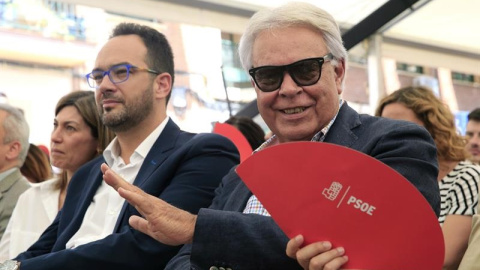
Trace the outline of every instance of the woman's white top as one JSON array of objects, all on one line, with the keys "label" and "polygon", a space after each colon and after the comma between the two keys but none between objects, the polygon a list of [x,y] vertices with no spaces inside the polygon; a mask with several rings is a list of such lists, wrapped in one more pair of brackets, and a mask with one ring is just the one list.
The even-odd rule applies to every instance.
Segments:
[{"label": "woman's white top", "polygon": [[14,258],[19,254],[27,250],[33,243],[37,241],[46,228],[52,223],[58,212],[58,206],[60,190],[54,188],[59,178],[53,178],[40,183],[35,183],[19,197],[18,201],[10,219],[5,232],[0,242],[0,262],[5,260]]}]

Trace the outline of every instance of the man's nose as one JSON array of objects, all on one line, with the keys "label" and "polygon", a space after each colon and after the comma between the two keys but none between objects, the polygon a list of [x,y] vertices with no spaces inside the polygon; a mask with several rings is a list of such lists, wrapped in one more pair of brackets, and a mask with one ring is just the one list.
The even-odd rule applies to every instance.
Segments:
[{"label": "man's nose", "polygon": [[289,72],[285,71],[283,75],[283,80],[280,86],[280,89],[279,94],[284,95],[296,95],[300,93],[303,90],[301,86],[300,86],[294,81]]},{"label": "man's nose", "polygon": [[98,88],[109,88],[109,89],[113,87],[114,87],[115,84],[114,84],[110,78],[110,76],[109,74],[105,74],[102,79],[101,83],[98,86]]}]

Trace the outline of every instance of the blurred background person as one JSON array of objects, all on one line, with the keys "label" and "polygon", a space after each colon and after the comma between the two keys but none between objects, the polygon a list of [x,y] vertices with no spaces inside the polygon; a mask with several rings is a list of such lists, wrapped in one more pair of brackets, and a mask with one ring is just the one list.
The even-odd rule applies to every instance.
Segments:
[{"label": "blurred background person", "polygon": [[18,199],[21,194],[30,187],[28,180],[20,173],[20,168],[23,164],[27,155],[29,144],[29,127],[25,119],[23,114],[20,110],[5,103],[0,103],[0,238],[4,233]]},{"label": "blurred background person", "polygon": [[480,263],[480,213],[479,215],[480,209],[480,204],[477,208],[477,214],[473,215],[472,222],[472,228],[469,240],[468,247],[464,255],[458,270],[470,270],[479,269]]},{"label": "blurred background person", "polygon": [[466,160],[468,155],[465,149],[466,142],[458,132],[455,125],[454,116],[446,105],[434,95],[430,89],[422,87],[407,87],[396,91],[382,99],[376,111],[376,116],[380,116],[400,120],[404,120],[416,123],[426,128],[436,143],[439,166],[439,173],[438,177],[441,199],[441,207],[439,222],[442,227],[445,243],[445,257],[443,269],[457,269],[467,248],[469,235],[471,230],[472,215],[476,213],[476,206],[478,202],[478,186],[480,179],[480,167]]},{"label": "blurred background person", "polygon": [[3,103],[8,104],[9,102],[8,103],[8,99],[7,95],[3,92],[0,92],[0,103]]},{"label": "blurred background person", "polygon": [[0,243],[0,261],[14,257],[26,250],[38,239],[41,234],[51,223],[62,206],[65,198],[68,184],[72,176],[79,167],[101,154],[110,141],[114,138],[114,134],[101,123],[95,103],[94,92],[90,91],[74,91],[61,98],[56,106],[51,137],[51,161],[52,165],[62,170],[60,174],[54,178],[35,185],[20,196],[18,203],[13,213],[6,232]]},{"label": "blurred background person", "polygon": [[52,169],[50,164],[49,157],[39,147],[34,144],[30,143],[28,151],[27,156],[23,165],[20,170],[23,176],[25,176],[30,183],[39,183],[51,178],[52,178]]},{"label": "blurred background person", "polygon": [[50,163],[50,153],[48,147],[42,144],[40,144],[36,146],[38,147],[38,148],[46,154],[49,161]]},{"label": "blurred background person", "polygon": [[467,145],[466,146],[468,152],[469,152],[470,156],[469,158],[473,163],[480,164],[480,108],[476,108],[468,114],[468,120],[466,128]]},{"label": "blurred background person", "polygon": [[265,133],[261,127],[253,119],[246,117],[240,117],[232,116],[224,122],[233,126],[241,132],[245,137],[253,150],[257,149],[265,140]]}]

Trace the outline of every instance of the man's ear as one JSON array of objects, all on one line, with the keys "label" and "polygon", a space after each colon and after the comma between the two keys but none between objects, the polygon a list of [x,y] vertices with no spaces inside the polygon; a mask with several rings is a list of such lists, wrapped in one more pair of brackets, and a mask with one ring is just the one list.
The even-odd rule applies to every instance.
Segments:
[{"label": "man's ear", "polygon": [[20,153],[22,148],[20,142],[16,141],[13,141],[9,143],[9,148],[5,155],[6,155],[6,159],[11,161],[14,160],[18,159]]},{"label": "man's ear", "polygon": [[339,59],[341,60],[337,60],[337,64],[334,68],[335,76],[335,82],[337,89],[338,94],[340,95],[343,91],[343,83],[345,75],[345,60],[343,59]]},{"label": "man's ear", "polygon": [[155,85],[155,97],[158,98],[166,98],[169,94],[171,92],[172,86],[172,78],[170,74],[166,73],[162,73],[156,76],[154,83]]}]

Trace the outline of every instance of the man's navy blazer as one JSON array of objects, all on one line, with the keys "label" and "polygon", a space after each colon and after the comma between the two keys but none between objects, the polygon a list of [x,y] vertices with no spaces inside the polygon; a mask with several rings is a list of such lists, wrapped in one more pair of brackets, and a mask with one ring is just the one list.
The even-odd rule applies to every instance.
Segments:
[{"label": "man's navy blazer", "polygon": [[[176,254],[180,247],[173,247],[162,244],[150,237],[130,227],[128,223],[129,216],[140,215],[133,206],[125,203],[121,211],[113,233],[103,239],[79,246],[74,249],[65,249],[65,245],[77,231],[82,223],[84,215],[103,179],[100,165],[106,161],[102,156],[81,167],[71,179],[64,206],[55,219],[38,240],[25,252],[19,255],[16,259],[21,261],[21,270],[71,269],[86,270],[103,269],[143,269],[163,269],[172,256]],[[175,206],[195,214],[198,209],[210,205],[215,190],[224,175],[235,165],[239,163],[239,155],[234,145],[227,139],[217,134],[193,134],[182,131],[170,120],[147,155],[133,183],[148,193],[158,197]]]},{"label": "man's navy blazer", "polygon": [[[190,269],[208,269],[213,266],[219,268],[229,268],[233,270],[248,269],[302,269],[296,261],[286,256],[287,237],[270,217],[253,214],[242,214],[248,200],[252,194],[233,169],[224,178],[221,185],[216,191],[216,196],[211,206],[207,209],[201,209],[198,214],[194,234],[193,243],[185,245],[178,254],[167,266],[167,270]],[[422,194],[430,204],[438,216],[440,208],[440,196],[437,180],[438,168],[435,145],[429,133],[422,127],[410,122],[387,119],[358,114],[345,103],[340,110],[334,123],[323,141],[348,147],[372,156],[394,169],[410,181]],[[324,216],[326,223],[330,217]],[[322,216],[322,213],[311,213],[318,215]]]}]

